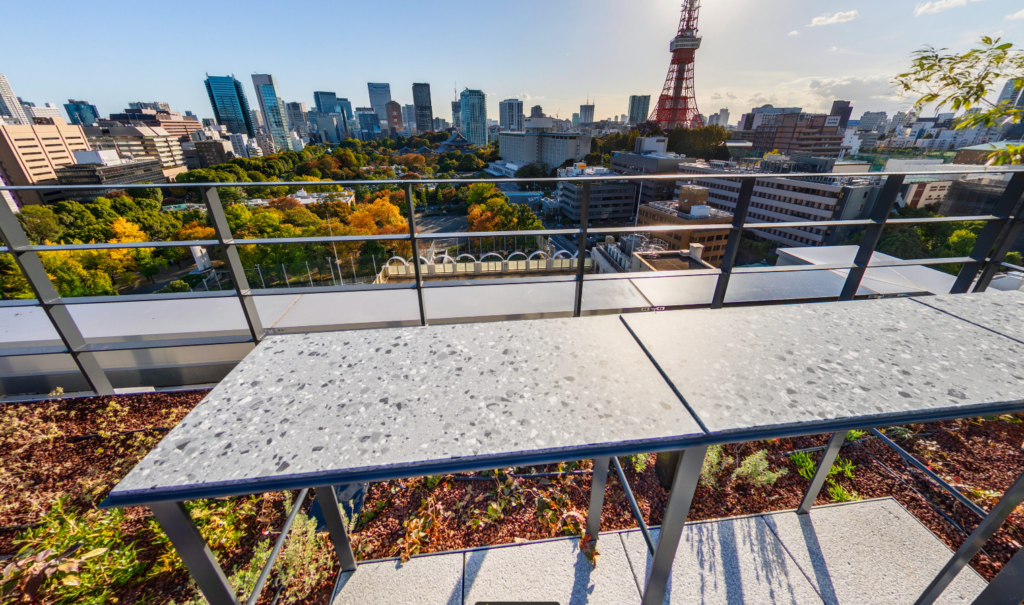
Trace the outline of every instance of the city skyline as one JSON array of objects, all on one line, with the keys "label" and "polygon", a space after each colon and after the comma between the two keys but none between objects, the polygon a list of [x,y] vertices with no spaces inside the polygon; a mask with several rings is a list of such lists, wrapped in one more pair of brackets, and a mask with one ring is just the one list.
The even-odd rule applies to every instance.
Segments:
[{"label": "city skyline", "polygon": [[[236,76],[253,102],[258,98],[249,81],[252,73],[274,74],[282,100],[313,105],[313,91],[329,90],[359,106],[369,106],[367,83],[390,83],[393,99],[403,105],[413,103],[412,83],[430,83],[436,116],[451,119],[442,108],[467,88],[486,92],[488,115],[498,115],[498,103],[509,98],[521,99],[525,106],[542,105],[546,114],[569,119],[590,96],[599,120],[627,113],[630,95],[650,95],[654,108],[669,60],[668,45],[679,22],[678,1],[636,0],[627,6],[608,0],[596,0],[583,12],[575,4],[522,2],[521,11],[544,10],[547,18],[531,22],[531,36],[542,42],[506,56],[499,48],[482,54],[464,49],[493,42],[487,33],[456,25],[461,40],[457,48],[430,47],[421,62],[408,62],[408,49],[396,41],[417,33],[417,25],[399,23],[389,43],[374,32],[352,31],[343,40],[349,56],[358,56],[358,48],[373,48],[372,59],[339,63],[322,59],[339,43],[324,37],[290,46],[249,47],[242,54],[237,47],[194,30],[174,28],[174,22],[150,23],[138,15],[120,14],[111,3],[100,2],[92,12],[70,3],[63,8],[69,18],[45,22],[48,29],[127,26],[165,29],[178,42],[173,60],[154,71],[138,55],[121,56],[113,76],[64,60],[67,48],[42,46],[32,35],[46,18],[23,4],[12,6],[7,15],[11,45],[31,50],[0,66],[16,94],[39,105],[81,98],[97,106],[103,116],[123,110],[131,99],[150,98],[168,102],[177,112],[192,111],[201,118],[214,117],[203,82],[207,74]],[[910,52],[927,44],[963,51],[984,34],[1000,34],[1012,40],[1024,30],[1024,21],[1009,0],[862,1],[830,4],[826,9],[811,0],[781,0],[770,10],[759,0],[705,0],[699,24],[703,43],[697,55],[696,90],[699,110],[707,116],[727,107],[735,117],[765,103],[827,113],[835,99],[852,101],[854,120],[865,111],[897,111],[909,105],[893,95],[889,79],[907,65]],[[257,17],[264,2],[257,0],[239,12],[237,2],[211,7],[186,0],[180,10],[200,9],[213,20],[230,12],[233,26],[251,32],[264,26]],[[370,15],[366,6],[321,7],[324,17]],[[440,13],[459,15],[463,0],[439,2]],[[500,16],[498,7],[480,6],[483,19]],[[579,24],[566,33],[565,19]],[[632,31],[644,31],[644,36],[623,35]],[[413,6],[408,2],[397,1],[397,8]]]}]

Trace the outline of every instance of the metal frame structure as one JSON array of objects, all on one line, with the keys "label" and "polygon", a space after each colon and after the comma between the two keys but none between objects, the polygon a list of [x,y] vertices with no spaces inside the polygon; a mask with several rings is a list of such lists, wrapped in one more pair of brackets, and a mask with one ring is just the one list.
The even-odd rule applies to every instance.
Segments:
[{"label": "metal frame structure", "polygon": [[[680,225],[589,228],[590,184],[610,179],[601,176],[524,179],[444,179],[361,181],[321,181],[333,185],[401,185],[405,190],[410,234],[236,239],[231,232],[217,192],[217,187],[272,185],[309,185],[301,182],[177,184],[173,186],[200,190],[217,238],[209,240],[41,245],[31,244],[16,217],[6,205],[0,205],[0,252],[11,252],[37,299],[17,304],[41,306],[63,343],[63,348],[11,355],[69,353],[95,394],[110,394],[115,391],[96,357],[95,352],[196,345],[251,342],[257,345],[266,333],[254,301],[257,296],[281,295],[280,289],[251,289],[235,248],[240,245],[267,244],[297,244],[366,241],[390,242],[408,241],[413,245],[415,284],[340,285],[303,288],[309,293],[399,289],[415,289],[421,326],[430,322],[424,301],[424,288],[492,285],[492,280],[423,283],[418,241],[463,238],[570,235],[577,237],[576,273],[573,277],[502,279],[499,284],[574,281],[576,285],[571,315],[581,317],[585,280],[643,279],[697,274],[693,272],[665,272],[642,274],[585,275],[586,240],[588,236],[641,232],[648,233],[708,230],[708,225]],[[851,269],[839,300],[848,300],[854,296],[886,224],[919,224],[961,221],[984,221],[988,222],[970,256],[934,259],[911,259],[869,264],[873,268],[958,263],[964,264],[951,293],[985,290],[1000,267],[1018,268],[1004,264],[1007,251],[1024,228],[1024,171],[983,168],[976,170],[956,170],[949,173],[1013,174],[992,215],[914,219],[890,219],[889,214],[904,176],[937,172],[851,173],[842,176],[886,177],[886,184],[870,218],[859,220],[750,223],[746,219],[756,179],[772,178],[769,173],[677,174],[616,176],[614,181],[651,180],[697,181],[723,178],[740,182],[740,191],[721,268],[710,273],[719,275],[710,308],[726,307],[726,294],[732,274],[845,269]],[[219,246],[236,289],[232,291],[77,298],[62,298],[50,282],[40,259],[40,252],[198,246]],[[416,183],[461,184],[512,182],[557,182],[563,181],[582,182],[584,192],[580,227],[568,229],[494,232],[417,233],[412,192]],[[157,300],[202,298],[237,296],[247,324],[249,337],[217,337],[163,342],[87,343],[68,309],[68,305]],[[864,226],[868,230],[853,263],[740,269],[734,268],[742,231],[768,227],[775,229],[850,226]],[[1,186],[0,190],[47,190],[53,187],[35,186]],[[788,178],[823,178],[819,173],[779,175]],[[117,189],[147,188],[151,185],[118,185]],[[96,189],[95,185],[61,187],[65,189]]]},{"label": "metal frame structure", "polygon": [[[251,335],[240,341],[258,343],[265,334],[253,297],[281,292],[250,289],[237,252],[237,245],[357,241],[410,241],[416,278],[414,285],[320,287],[311,290],[330,292],[377,289],[416,289],[421,326],[428,323],[423,294],[425,286],[420,268],[419,240],[536,235],[577,235],[576,276],[558,281],[575,281],[573,316],[582,315],[586,241],[589,234],[706,230],[708,225],[589,228],[590,183],[604,177],[582,177],[570,179],[533,179],[529,181],[583,181],[584,197],[579,228],[541,231],[417,234],[413,200],[413,183],[406,181],[376,181],[371,184],[401,184],[405,189],[410,233],[402,235],[261,239],[234,239],[220,201],[216,187],[260,185],[251,183],[191,184],[201,190],[217,240],[96,244],[32,245],[10,208],[0,204],[0,231],[6,252],[11,252],[55,330],[95,393],[105,394],[114,392],[90,345],[89,347],[69,312],[70,304],[224,296],[238,297]],[[902,260],[870,267],[965,263],[953,291],[965,292],[973,282],[975,291],[984,291],[998,267],[1005,266],[1006,251],[1024,227],[1024,172],[1015,172],[993,216],[888,219],[905,173],[889,173],[880,199],[870,219],[845,221],[797,221],[785,223],[747,223],[747,213],[756,180],[766,174],[663,175],[617,176],[615,180],[701,180],[723,178],[741,181],[740,194],[711,308],[723,308],[731,274],[739,272],[762,272],[766,270],[736,270],[734,266],[743,229],[794,227],[864,226],[868,229],[853,264],[801,267],[769,268],[773,271],[851,269],[839,300],[854,298],[885,225],[977,220],[989,222],[970,257]],[[196,245],[220,246],[235,290],[196,296],[166,295],[80,300],[61,298],[48,278],[39,253],[51,251],[132,248],[182,247]],[[645,451],[682,450],[657,546],[642,525],[654,557],[643,603],[661,603],[707,447],[712,444],[779,436],[779,430],[755,430],[739,434],[660,444],[653,448],[611,445],[589,448],[586,457],[594,457],[594,473],[586,532],[596,541],[610,458],[629,496],[630,491],[617,456]],[[238,603],[226,577],[180,501],[142,502],[151,508],[210,602]],[[1023,474],[946,566],[918,602],[922,605],[932,603],[1024,497]],[[320,503],[343,572],[354,570],[356,565],[337,498],[331,485],[312,486]],[[808,513],[849,430],[863,421],[852,419],[832,422],[811,432],[834,431],[799,511]],[[424,474],[447,473],[513,465],[552,463],[551,454],[530,454],[493,460],[427,465],[419,470]],[[1000,602],[1019,586],[1014,581],[1024,562],[1019,554],[986,591],[988,602]],[[891,418],[894,424],[956,418],[947,411]],[[307,491],[304,487],[274,548],[277,553]],[[272,556],[248,602],[253,603],[269,572]],[[435,180],[443,183],[508,182],[504,179]],[[1016,411],[1017,406],[996,405],[977,414]],[[261,486],[261,492],[295,488],[285,483]],[[130,342],[124,346],[103,346],[102,350],[141,348]],[[388,480],[387,473],[376,473],[362,480]],[[188,497],[211,497],[234,494],[210,492]],[[355,185],[367,182],[328,181],[324,184]],[[0,188],[12,190],[47,189],[35,186]],[[822,175],[784,175],[789,178]],[[353,474],[344,481],[360,480]],[[635,498],[629,499],[636,515]],[[334,483],[328,476],[319,481]]]},{"label": "metal frame structure", "polygon": [[699,0],[686,0],[682,6],[682,12],[676,35],[669,46],[672,56],[669,69],[662,92],[650,119],[667,132],[677,127],[695,128],[704,126],[696,104],[694,82],[695,54],[701,43],[701,37],[696,35],[700,7]]}]

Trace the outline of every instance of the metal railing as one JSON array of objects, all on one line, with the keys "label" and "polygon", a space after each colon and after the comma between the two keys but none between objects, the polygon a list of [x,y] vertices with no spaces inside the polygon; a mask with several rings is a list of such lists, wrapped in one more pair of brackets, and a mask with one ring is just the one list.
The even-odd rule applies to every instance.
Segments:
[{"label": "metal railing", "polygon": [[[88,343],[67,308],[72,304],[236,296],[246,321],[249,337],[212,337],[203,344],[250,342],[258,344],[267,334],[255,304],[255,296],[281,295],[281,290],[252,289],[236,247],[257,244],[299,244],[345,242],[410,242],[415,279],[412,283],[309,287],[310,292],[345,292],[392,289],[415,289],[420,325],[428,325],[424,288],[487,285],[495,282],[442,282],[424,285],[418,242],[443,239],[536,236],[576,236],[576,275],[542,280],[576,282],[572,316],[581,316],[584,280],[665,278],[695,271],[585,276],[586,247],[588,236],[643,232],[648,233],[715,230],[710,224],[618,227],[589,227],[590,190],[593,182],[669,180],[676,181],[730,180],[741,182],[720,270],[705,272],[718,276],[710,308],[726,307],[726,294],[733,274],[846,269],[850,270],[837,300],[851,300],[856,296],[885,226],[970,221],[986,222],[971,253],[964,257],[900,260],[870,263],[871,268],[947,264],[963,264],[950,293],[986,290],[999,268],[1022,269],[1004,262],[1011,246],[1024,229],[1024,171],[980,167],[973,170],[844,173],[833,178],[864,177],[886,178],[868,219],[827,221],[751,222],[747,219],[756,181],[832,177],[816,173],[781,174],[728,172],[704,174],[670,174],[529,178],[320,181],[316,185],[364,186],[399,185],[404,188],[409,234],[267,238],[234,238],[218,193],[219,187],[288,186],[310,186],[309,182],[167,184],[157,188],[199,188],[217,239],[205,240],[33,245],[9,206],[0,203],[0,252],[10,252],[36,298],[19,304],[40,306],[92,390],[98,394],[113,394],[113,387],[96,358],[97,350],[110,351],[160,347],[159,343],[104,344],[100,350]],[[218,246],[234,287],[233,291],[78,298],[61,298],[48,276],[38,253],[58,251],[179,247]],[[563,229],[516,231],[417,233],[412,187],[424,184],[520,183],[582,182],[582,203],[580,227]],[[852,263],[753,268],[736,268],[743,230],[802,228],[865,227],[865,234]],[[890,219],[906,175],[969,174],[1013,175],[990,215],[901,219]],[[97,189],[96,185],[62,186],[0,186],[0,190],[27,191]],[[152,184],[108,186],[105,190],[153,188]],[[524,278],[501,283],[532,283],[540,279]]]}]

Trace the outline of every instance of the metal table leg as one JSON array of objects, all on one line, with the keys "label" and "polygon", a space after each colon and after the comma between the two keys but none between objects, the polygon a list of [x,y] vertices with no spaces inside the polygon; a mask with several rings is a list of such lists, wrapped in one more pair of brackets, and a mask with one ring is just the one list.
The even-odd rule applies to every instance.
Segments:
[{"label": "metal table leg", "polygon": [[827,447],[823,454],[818,466],[803,500],[796,514],[809,514],[814,503],[824,484],[845,440],[846,432],[837,432],[832,435]]},{"label": "metal table leg", "polygon": [[915,603],[915,605],[930,605],[935,602],[945,589],[959,573],[980,550],[1024,498],[1024,473],[1022,473],[1010,488],[1005,492],[1003,496],[932,581]]},{"label": "metal table leg", "polygon": [[671,570],[688,512],[690,508],[708,446],[704,445],[683,450],[674,478],[659,536],[658,542],[649,573],[641,605],[662,605],[666,592]]},{"label": "metal table leg", "polygon": [[975,600],[972,605],[1020,605],[1024,600],[1024,548],[1021,548],[1000,572]]},{"label": "metal table leg", "polygon": [[320,504],[321,510],[337,556],[343,572],[356,570],[356,562],[345,526],[345,521],[340,509],[339,504],[333,486],[328,485],[314,487],[317,500]]},{"label": "metal table leg", "polygon": [[211,605],[238,605],[239,601],[224,572],[193,522],[183,502],[163,502],[151,504],[149,506],[160,525],[169,538],[202,593]]},{"label": "metal table leg", "polygon": [[605,491],[610,461],[609,457],[593,459],[593,469],[590,501],[587,519],[586,533],[590,540],[591,545],[596,544],[600,528],[601,515],[603,508]]}]

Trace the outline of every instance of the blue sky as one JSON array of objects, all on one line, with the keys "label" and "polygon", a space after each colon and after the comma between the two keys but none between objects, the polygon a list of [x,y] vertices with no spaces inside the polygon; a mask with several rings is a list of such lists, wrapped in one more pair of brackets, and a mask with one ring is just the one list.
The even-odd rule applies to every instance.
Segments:
[{"label": "blue sky", "polygon": [[[279,81],[282,98],[312,104],[313,90],[335,91],[359,106],[368,105],[367,82],[390,82],[394,100],[411,104],[411,83],[430,82],[435,114],[448,119],[455,88],[479,88],[488,93],[488,116],[496,117],[498,101],[515,96],[548,112],[568,119],[590,95],[599,119],[625,113],[630,94],[650,94],[654,104],[663,84],[670,57],[668,47],[678,25],[680,0],[519,0],[509,3],[474,0],[360,2],[312,1],[296,4],[265,0],[184,0],[163,5],[53,0],[42,11],[35,2],[13,2],[4,9],[4,52],[0,57],[0,73],[6,73],[16,94],[38,104],[83,98],[96,104],[103,115],[121,110],[131,101],[166,101],[177,111],[191,110],[202,117],[213,117],[203,84],[205,74],[233,74],[244,83],[254,106],[251,73],[272,73]],[[983,34],[998,34],[1015,43],[1024,43],[1024,4],[1019,0],[702,0],[696,84],[698,106],[705,116],[727,106],[734,117],[764,103],[802,106],[808,111],[827,110],[836,97],[853,101],[855,118],[866,110],[896,111],[908,105],[893,95],[888,80],[906,66],[909,53],[927,44],[964,51]]]}]

